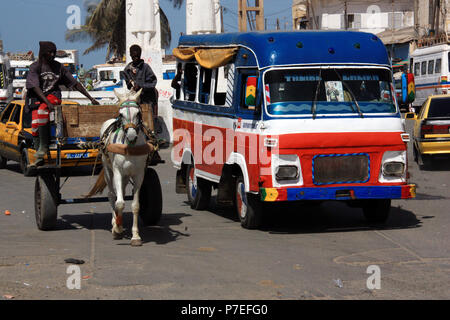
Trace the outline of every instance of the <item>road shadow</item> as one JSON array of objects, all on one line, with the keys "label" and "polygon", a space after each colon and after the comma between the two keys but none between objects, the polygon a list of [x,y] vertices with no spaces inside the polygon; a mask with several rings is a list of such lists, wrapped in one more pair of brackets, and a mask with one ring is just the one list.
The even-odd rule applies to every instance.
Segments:
[{"label": "road shadow", "polygon": [[[163,213],[158,224],[154,226],[145,226],[140,219],[138,223],[139,229],[139,233],[143,243],[152,242],[158,244],[166,244],[175,241],[180,237],[189,237],[190,233],[175,230],[171,227],[182,224],[182,218],[191,216],[190,214],[180,213]],[[54,230],[78,229],[83,228],[89,230],[104,230],[110,232],[112,227],[111,223],[112,217],[112,213],[93,213],[87,212],[83,214],[66,214],[58,217],[57,224]],[[124,239],[131,239],[132,235],[133,213],[125,211],[123,215]]]},{"label": "road shadow", "polygon": [[[414,213],[399,206],[392,205],[389,217],[385,224],[372,224],[366,221],[361,208],[351,208],[345,203],[337,201],[329,201],[327,202],[306,203],[294,202],[274,204],[269,204],[264,207],[263,220],[263,225],[259,230],[275,234],[319,233],[336,232],[345,232],[367,230],[380,230],[401,229],[416,228],[421,227],[421,220],[418,220]],[[240,223],[236,213],[233,208],[216,205],[214,196],[207,211],[230,220]]]},{"label": "road shadow", "polygon": [[435,195],[431,195],[423,193],[416,193],[416,197],[410,200],[413,200],[411,201],[418,200],[439,200],[448,199],[448,197],[441,196]]},{"label": "road shadow", "polygon": [[447,157],[436,157],[432,159],[431,163],[429,163],[420,167],[420,171],[429,171],[433,172],[444,171],[450,171],[450,156],[445,156]]},{"label": "road shadow", "polygon": [[[70,167],[63,167],[61,171],[61,177],[69,177],[74,176],[72,177],[81,176],[88,176],[92,175],[93,171],[93,166],[89,165],[82,165],[84,166]],[[19,174],[25,178],[34,178],[36,177],[36,173],[33,174],[29,177],[24,177],[20,167],[20,164],[16,162],[9,161],[7,165],[6,169],[16,173]],[[100,172],[101,168],[101,163],[98,163],[95,169],[94,174],[96,175]]]}]

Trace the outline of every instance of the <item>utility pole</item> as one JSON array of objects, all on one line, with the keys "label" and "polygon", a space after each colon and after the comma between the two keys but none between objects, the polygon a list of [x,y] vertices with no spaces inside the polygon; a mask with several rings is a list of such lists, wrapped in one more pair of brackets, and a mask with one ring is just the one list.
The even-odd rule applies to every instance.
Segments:
[{"label": "utility pole", "polygon": [[348,28],[348,14],[347,1],[344,1],[344,25],[346,31]]},{"label": "utility pole", "polygon": [[310,4],[310,0],[307,1],[310,6],[312,13],[313,17],[312,18],[314,22],[315,28],[318,29],[319,29],[318,23],[317,23],[315,14],[314,10],[314,6],[313,6],[311,2]]},{"label": "utility pole", "polygon": [[[254,0],[254,6],[248,6],[246,0],[238,0],[238,26],[240,32],[247,31],[247,24],[249,24],[252,31],[254,27],[257,30],[265,30],[264,17],[264,0]],[[251,17],[253,13],[254,18]]]},{"label": "utility pole", "polygon": [[439,31],[440,23],[439,23],[441,11],[440,8],[440,0],[436,0],[435,5],[436,15],[435,13],[436,19],[436,30],[435,34],[437,38],[439,35]]}]

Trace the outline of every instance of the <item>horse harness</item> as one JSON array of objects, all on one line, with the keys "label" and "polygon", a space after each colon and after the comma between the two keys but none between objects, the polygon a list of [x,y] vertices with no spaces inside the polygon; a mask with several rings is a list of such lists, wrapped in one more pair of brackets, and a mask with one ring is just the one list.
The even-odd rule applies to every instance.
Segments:
[{"label": "horse harness", "polygon": [[[109,143],[109,136],[114,132],[113,144],[116,144],[118,134],[122,129],[125,133],[129,128],[135,129],[138,135],[141,129],[145,136],[148,143],[150,143],[153,149],[153,153],[158,150],[158,146],[157,139],[154,133],[147,128],[144,124],[142,120],[142,110],[140,106],[133,101],[126,101],[122,103],[119,109],[119,113],[114,122],[110,124],[103,134],[100,139],[100,143],[99,148],[101,152],[106,158],[109,164],[112,164],[107,150]],[[139,119],[138,124],[133,123],[130,116],[129,109],[131,107],[135,107],[139,109]],[[124,119],[128,121],[124,124],[122,120],[123,117],[120,111],[123,108],[127,108],[128,117]],[[121,144],[124,144],[125,136],[124,134],[124,138]]]}]

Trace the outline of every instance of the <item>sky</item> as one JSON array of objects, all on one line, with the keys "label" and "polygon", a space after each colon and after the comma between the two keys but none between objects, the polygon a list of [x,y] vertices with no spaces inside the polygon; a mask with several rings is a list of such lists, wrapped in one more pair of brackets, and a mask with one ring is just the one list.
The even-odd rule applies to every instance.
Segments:
[{"label": "sky", "polygon": [[[39,49],[39,41],[53,41],[59,49],[78,49],[80,62],[86,68],[105,62],[106,54],[106,47],[87,55],[82,54],[84,50],[90,46],[90,41],[70,42],[65,41],[65,34],[67,30],[66,23],[71,14],[67,13],[68,6],[75,5],[81,7],[81,22],[85,23],[86,11],[83,5],[84,0],[0,0],[0,10],[2,17],[0,28],[0,38],[3,42],[5,52],[27,52],[31,50],[37,57]],[[279,19],[281,28],[292,29],[291,12],[292,0],[264,0],[264,8],[268,29],[275,29],[277,17]],[[185,14],[186,10],[185,5],[178,9],[173,7],[172,1],[167,0],[160,0],[160,6],[168,17],[172,33],[171,47],[166,54],[170,54],[172,49],[176,47],[180,33],[185,32],[186,24]],[[221,4],[224,8],[224,24],[225,32],[238,32],[238,0],[221,0]]]}]

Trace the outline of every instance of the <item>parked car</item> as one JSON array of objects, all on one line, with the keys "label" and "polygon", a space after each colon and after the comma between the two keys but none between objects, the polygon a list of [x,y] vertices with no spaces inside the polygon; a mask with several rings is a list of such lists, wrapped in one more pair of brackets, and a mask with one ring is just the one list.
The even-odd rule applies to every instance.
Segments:
[{"label": "parked car", "polygon": [[[6,107],[0,115],[0,169],[5,168],[8,160],[19,161],[21,169],[25,176],[33,175],[33,171],[27,166],[35,160],[34,155],[36,151],[33,146],[33,141],[31,131],[31,114],[24,112],[24,100],[12,100]],[[79,149],[76,145],[76,140],[71,144],[65,144],[61,152],[62,166],[67,167],[79,165],[94,165],[98,152],[96,149],[84,150]],[[50,145],[50,159],[45,157],[46,163],[56,160],[56,144]],[[63,104],[76,104],[75,102],[67,101],[63,101]]]},{"label": "parked car", "polygon": [[412,114],[408,114],[406,118],[410,118],[415,120],[413,136],[413,145],[414,159],[419,165],[421,169],[432,164],[433,158],[440,156],[450,156],[450,95],[432,95],[426,99],[417,115]]}]

